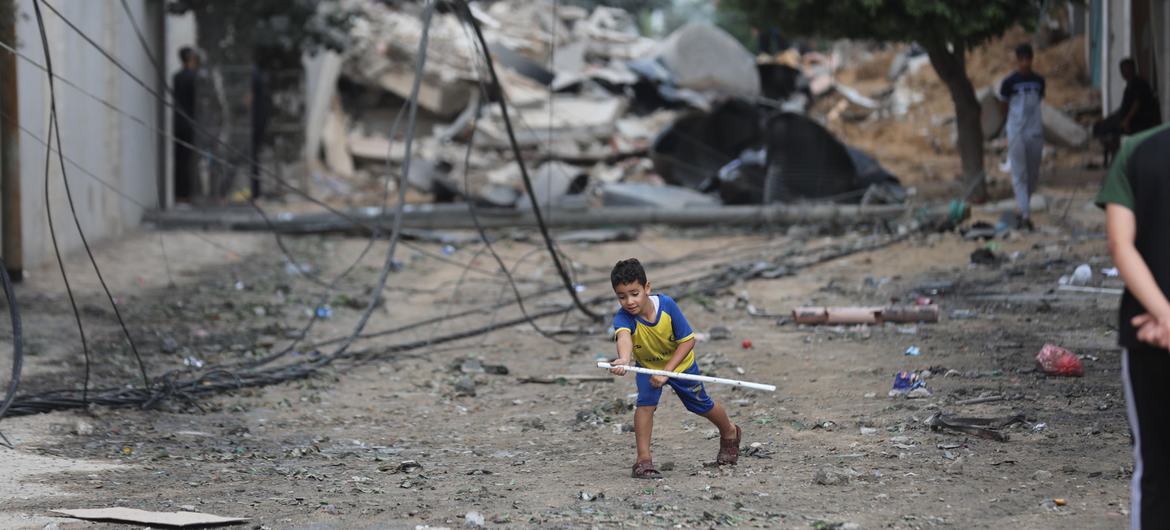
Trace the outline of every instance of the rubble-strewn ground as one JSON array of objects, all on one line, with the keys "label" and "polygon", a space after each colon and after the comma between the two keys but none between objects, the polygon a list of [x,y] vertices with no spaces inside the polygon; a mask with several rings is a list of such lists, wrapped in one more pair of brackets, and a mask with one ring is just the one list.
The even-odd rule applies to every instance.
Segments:
[{"label": "rubble-strewn ground", "polygon": [[[1086,204],[1090,189],[1054,190],[1041,232],[997,242],[997,251],[1017,258],[996,268],[969,265],[968,254],[982,245],[953,234],[925,235],[873,252],[843,258],[775,280],[754,280],[680,302],[697,331],[727,325],[733,337],[697,345],[705,372],[778,384],[776,394],[709,387],[745,429],[744,454],[737,468],[710,468],[718,445],[706,421],[688,414],[668,392],[657,416],[654,446],[658,465],[674,464],[662,481],[628,479],[633,454],[631,377],[608,382],[556,385],[520,383],[526,376],[597,373],[594,356],[613,352],[602,326],[584,336],[559,335],[562,345],[521,326],[391,359],[341,364],[314,378],[216,397],[191,405],[171,401],[162,410],[100,409],[4,419],[0,428],[18,447],[0,450],[1,527],[40,528],[53,508],[114,506],[167,510],[182,508],[252,518],[258,528],[357,528],[462,526],[467,512],[483,513],[489,526],[537,527],[638,526],[833,528],[829,523],[856,523],[865,528],[1121,528],[1127,520],[1130,451],[1114,341],[1114,297],[1056,292],[1057,279],[1082,262],[1108,266],[1099,213]],[[99,256],[153,373],[182,367],[184,357],[221,362],[281,347],[323,290],[287,274],[270,236],[206,233],[219,249],[187,233],[165,233],[175,287],[168,287],[155,234],[142,234],[102,249]],[[608,265],[629,255],[660,263],[648,271],[661,291],[722,261],[777,255],[787,249],[812,249],[858,236],[825,237],[807,229],[775,233],[648,229],[634,242],[565,245],[590,296],[606,293]],[[509,299],[499,278],[472,272],[460,283],[461,269],[403,250],[404,270],[391,276],[385,304],[371,321],[371,330]],[[54,269],[44,268],[20,289],[28,342],[25,391],[79,384],[81,373],[76,333]],[[863,328],[808,328],[748,314],[743,301],[778,316],[801,304],[878,304],[927,295],[942,304],[943,320],[936,324]],[[93,280],[84,273],[84,255],[70,260],[94,349],[96,386],[134,381],[135,371]],[[385,248],[378,244],[330,304],[334,314],[310,335],[315,339],[344,335],[355,320]],[[927,429],[921,421],[937,410],[981,417],[1022,411],[1028,422],[1007,429],[1012,439],[1003,443]],[[332,238],[289,239],[292,249],[329,273],[340,271],[364,246],[364,240]],[[555,279],[535,237],[521,242],[500,233],[499,249],[509,264],[528,255],[518,275],[525,293]],[[1046,341],[1062,345],[1085,357],[1085,378],[1050,378],[1035,371],[1033,357]],[[513,307],[359,344],[362,349],[429,337],[515,315]],[[908,400],[885,397],[896,370],[930,368],[931,398]],[[450,365],[468,356],[509,367],[509,375],[462,375]],[[470,242],[449,256],[494,271],[493,260]],[[844,485],[816,485],[813,474],[827,467],[850,476]],[[544,329],[576,328],[590,325],[577,316],[541,320]],[[1010,400],[962,407],[955,401],[1002,394]],[[527,304],[532,312],[568,299],[560,293]],[[457,396],[457,389],[465,376],[474,380],[474,396]],[[113,527],[59,519],[60,528]],[[971,310],[973,319],[951,318],[954,310]],[[912,344],[922,349],[919,358],[902,354]]]}]

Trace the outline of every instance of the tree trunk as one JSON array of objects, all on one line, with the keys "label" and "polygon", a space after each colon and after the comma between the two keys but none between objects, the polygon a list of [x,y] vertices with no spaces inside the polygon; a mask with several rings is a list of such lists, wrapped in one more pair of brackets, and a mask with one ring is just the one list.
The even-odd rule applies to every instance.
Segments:
[{"label": "tree trunk", "polygon": [[956,112],[956,124],[958,136],[957,145],[961,160],[964,198],[978,203],[987,199],[983,154],[983,133],[980,117],[981,109],[972,84],[967,75],[965,64],[965,46],[956,44],[949,50],[946,43],[932,43],[925,46],[932,65],[949,90]]}]

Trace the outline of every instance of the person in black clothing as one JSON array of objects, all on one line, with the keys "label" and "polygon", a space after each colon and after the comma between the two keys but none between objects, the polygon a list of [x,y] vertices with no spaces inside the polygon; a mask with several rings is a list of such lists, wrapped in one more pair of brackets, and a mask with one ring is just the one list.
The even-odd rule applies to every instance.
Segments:
[{"label": "person in black clothing", "polygon": [[1133,134],[1144,131],[1161,123],[1161,112],[1159,104],[1149,83],[1137,75],[1134,60],[1126,58],[1120,64],[1120,68],[1123,79],[1127,82],[1121,105],[1116,114],[1120,116],[1120,129],[1127,134]]},{"label": "person in black clothing", "polygon": [[1120,70],[1123,78],[1127,83],[1124,91],[1121,105],[1118,110],[1093,126],[1093,134],[1102,141],[1105,146],[1107,164],[1111,153],[1117,152],[1120,136],[1136,134],[1161,124],[1161,108],[1148,81],[1137,75],[1135,62],[1129,58],[1120,61]]},{"label": "person in black clothing", "polygon": [[251,107],[251,199],[258,199],[261,194],[260,168],[259,164],[260,154],[264,142],[270,115],[269,93],[267,77],[259,61],[253,64],[251,75],[251,89],[249,97],[249,103]]},{"label": "person in black clothing", "polygon": [[195,194],[196,178],[195,166],[196,162],[195,151],[191,148],[195,140],[195,127],[194,122],[196,103],[196,88],[199,64],[199,56],[192,47],[184,47],[178,52],[183,67],[173,75],[172,82],[174,98],[173,125],[174,147],[174,193],[176,202],[190,202]]}]

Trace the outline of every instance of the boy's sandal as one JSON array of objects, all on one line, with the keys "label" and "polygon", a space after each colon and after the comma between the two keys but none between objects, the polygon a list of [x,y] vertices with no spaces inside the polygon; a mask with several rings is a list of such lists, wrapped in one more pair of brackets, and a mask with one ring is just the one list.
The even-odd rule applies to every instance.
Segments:
[{"label": "boy's sandal", "polygon": [[736,465],[739,454],[739,449],[742,438],[742,431],[738,425],[736,425],[736,437],[732,440],[720,439],[720,448],[716,461],[718,465]]},{"label": "boy's sandal", "polygon": [[640,460],[633,466],[632,475],[633,478],[642,479],[655,479],[662,478],[662,474],[655,468],[651,460]]}]

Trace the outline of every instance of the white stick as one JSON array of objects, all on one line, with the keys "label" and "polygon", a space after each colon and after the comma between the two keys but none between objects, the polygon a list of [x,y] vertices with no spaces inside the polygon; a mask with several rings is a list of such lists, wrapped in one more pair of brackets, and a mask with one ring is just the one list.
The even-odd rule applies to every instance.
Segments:
[{"label": "white stick", "polygon": [[597,367],[609,369],[617,367],[621,367],[630,372],[664,376],[672,378],[719,384],[723,384],[748,388],[772,392],[776,391],[776,386],[772,385],[715,377],[690,374],[651,369],[634,366],[612,365],[611,363],[603,361],[597,361]]}]

